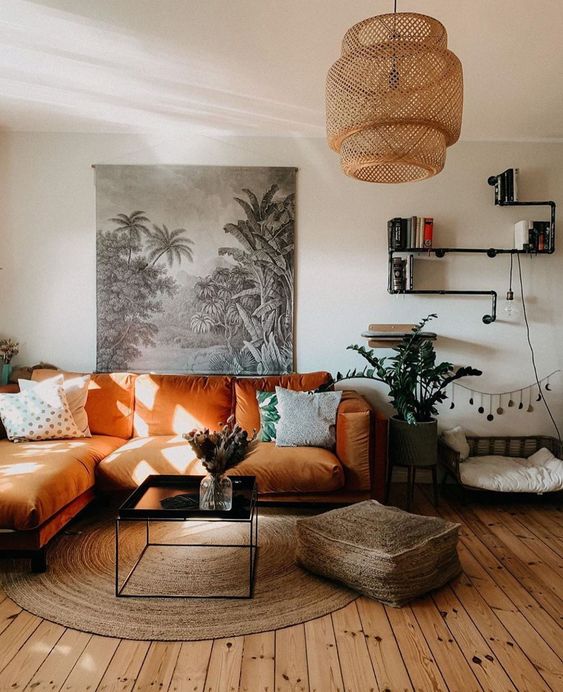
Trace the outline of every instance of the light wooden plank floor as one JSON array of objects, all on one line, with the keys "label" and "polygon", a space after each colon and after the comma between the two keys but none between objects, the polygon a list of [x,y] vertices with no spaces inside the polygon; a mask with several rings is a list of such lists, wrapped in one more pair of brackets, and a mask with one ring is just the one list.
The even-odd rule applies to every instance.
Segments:
[{"label": "light wooden plank floor", "polygon": [[[415,512],[439,515],[462,524],[459,551],[464,573],[447,587],[400,609],[389,608],[363,597],[331,615],[278,631],[202,642],[139,642],[107,638],[71,630],[45,621],[19,609],[0,590],[0,690],[129,691],[140,690],[200,692],[369,692],[377,690],[466,691],[480,690],[563,691],[563,509],[562,498],[476,498],[462,504],[452,490],[433,508],[425,485],[417,487]],[[393,499],[401,506],[401,486]]]}]

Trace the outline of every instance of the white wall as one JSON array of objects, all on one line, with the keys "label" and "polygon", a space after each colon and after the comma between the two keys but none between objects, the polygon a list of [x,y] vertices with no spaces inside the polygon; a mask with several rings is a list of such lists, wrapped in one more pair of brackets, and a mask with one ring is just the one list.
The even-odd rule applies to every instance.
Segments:
[{"label": "white wall", "polygon": [[[360,333],[371,322],[410,322],[434,311],[440,315],[433,327],[439,334],[439,357],[484,369],[484,376],[474,385],[488,391],[516,389],[534,381],[522,318],[504,323],[501,299],[497,324],[484,325],[480,317],[491,309],[489,298],[394,296],[387,294],[386,221],[393,216],[428,215],[435,217],[435,244],[510,247],[513,223],[520,218],[543,218],[547,211],[494,208],[487,177],[512,165],[521,168],[521,198],[563,200],[563,144],[511,143],[461,143],[449,150],[445,172],[428,181],[392,187],[355,182],[341,174],[337,157],[321,139],[239,139],[201,138],[179,142],[171,138],[152,139],[138,136],[35,133],[0,134],[0,304],[0,335],[17,337],[22,343],[20,364],[46,360],[68,369],[91,370],[95,365],[95,195],[93,163],[169,163],[235,165],[294,165],[298,167],[297,233],[296,368],[301,371],[325,368],[333,372],[362,364],[360,358],[344,349],[352,342],[362,343]],[[562,366],[560,345],[563,341],[562,249],[552,256],[521,259],[539,376]],[[507,289],[509,257],[454,256],[421,261],[418,286],[497,290],[502,299]],[[462,422],[470,431],[513,432],[552,431],[541,403],[533,414],[510,412],[489,424],[459,398],[453,411],[443,408],[442,426]],[[551,399],[558,421],[563,422],[562,378],[556,377]],[[385,401],[384,391],[368,388],[370,397],[379,406]]]}]

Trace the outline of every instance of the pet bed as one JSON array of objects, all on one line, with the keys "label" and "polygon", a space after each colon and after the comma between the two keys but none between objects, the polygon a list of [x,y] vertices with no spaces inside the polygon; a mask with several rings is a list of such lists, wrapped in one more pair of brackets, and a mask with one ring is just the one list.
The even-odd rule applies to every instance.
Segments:
[{"label": "pet bed", "polygon": [[455,478],[462,487],[470,489],[503,492],[523,492],[541,494],[563,490],[563,463],[560,459],[561,455],[561,444],[556,438],[544,436],[510,437],[466,437],[467,446],[455,444],[459,441],[459,431],[454,442],[455,449],[446,442],[447,432],[439,441],[439,462],[448,474]]}]

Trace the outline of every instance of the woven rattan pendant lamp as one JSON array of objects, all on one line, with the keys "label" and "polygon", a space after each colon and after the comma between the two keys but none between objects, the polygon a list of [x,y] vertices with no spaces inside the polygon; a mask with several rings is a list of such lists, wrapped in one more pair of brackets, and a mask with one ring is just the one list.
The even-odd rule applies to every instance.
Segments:
[{"label": "woven rattan pendant lamp", "polygon": [[401,183],[428,178],[440,172],[445,164],[446,148],[458,141],[461,125],[463,101],[463,77],[461,62],[447,47],[447,34],[443,25],[432,17],[414,13],[396,13],[396,2],[394,12],[366,19],[351,27],[344,36],[341,56],[329,70],[326,89],[327,135],[330,147],[340,153],[342,168],[346,174],[363,181],[378,183]]}]

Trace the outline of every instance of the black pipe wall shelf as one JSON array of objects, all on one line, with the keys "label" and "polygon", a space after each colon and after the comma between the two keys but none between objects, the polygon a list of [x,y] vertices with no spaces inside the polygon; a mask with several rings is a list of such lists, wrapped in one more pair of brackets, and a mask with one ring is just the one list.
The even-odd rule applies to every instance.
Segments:
[{"label": "black pipe wall shelf", "polygon": [[555,237],[556,203],[552,201],[510,201],[498,202],[494,201],[496,206],[511,207],[546,206],[550,207],[550,215],[549,238],[547,244],[548,250],[538,251],[526,249],[504,248],[435,247],[395,249],[389,248],[388,271],[388,293],[393,294],[420,295],[456,295],[479,296],[491,296],[491,313],[483,315],[482,320],[485,324],[490,324],[496,321],[497,309],[497,292],[493,290],[460,290],[438,289],[416,289],[411,287],[399,290],[393,288],[393,256],[402,254],[417,255],[434,255],[438,258],[442,258],[451,253],[470,254],[485,254],[490,258],[494,258],[499,255],[506,254],[550,255],[555,251]]}]

